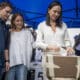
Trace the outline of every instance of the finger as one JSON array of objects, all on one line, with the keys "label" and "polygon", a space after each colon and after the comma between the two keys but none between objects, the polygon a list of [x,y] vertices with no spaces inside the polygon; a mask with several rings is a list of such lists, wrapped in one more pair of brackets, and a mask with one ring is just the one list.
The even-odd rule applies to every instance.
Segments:
[{"label": "finger", "polygon": [[9,71],[9,65],[7,65],[6,70],[7,71]]},{"label": "finger", "polygon": [[7,67],[6,71],[9,71],[9,67]]}]

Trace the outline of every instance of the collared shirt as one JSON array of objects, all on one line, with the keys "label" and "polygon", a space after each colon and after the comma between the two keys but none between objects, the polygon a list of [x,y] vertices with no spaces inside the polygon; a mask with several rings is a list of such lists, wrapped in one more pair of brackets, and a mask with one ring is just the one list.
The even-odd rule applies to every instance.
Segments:
[{"label": "collared shirt", "polygon": [[4,51],[7,47],[7,43],[8,35],[8,28],[7,30],[5,22],[1,19],[0,20],[0,51]]},{"label": "collared shirt", "polygon": [[8,43],[8,30],[4,21],[0,18],[0,67],[3,68],[4,66],[5,59],[4,56],[4,50],[7,49],[8,45],[7,41]]}]

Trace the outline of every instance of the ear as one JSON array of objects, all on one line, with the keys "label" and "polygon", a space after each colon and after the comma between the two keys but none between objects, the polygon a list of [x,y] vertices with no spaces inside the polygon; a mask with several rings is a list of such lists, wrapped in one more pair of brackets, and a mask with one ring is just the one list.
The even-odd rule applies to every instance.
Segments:
[{"label": "ear", "polygon": [[1,6],[0,9],[1,11]]}]

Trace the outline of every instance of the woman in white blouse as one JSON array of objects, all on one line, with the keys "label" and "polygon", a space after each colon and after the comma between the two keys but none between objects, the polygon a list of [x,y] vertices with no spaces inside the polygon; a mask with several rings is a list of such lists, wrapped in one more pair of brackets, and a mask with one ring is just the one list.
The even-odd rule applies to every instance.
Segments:
[{"label": "woman in white blouse", "polygon": [[67,54],[65,54],[65,51],[64,54],[60,54],[62,55],[71,55],[73,53],[73,49],[71,48],[71,44],[69,38],[68,32],[67,31],[67,27],[65,23],[61,21],[63,20],[61,19],[62,15],[62,7],[60,3],[58,2],[52,2],[49,6],[48,8],[46,21],[41,22],[38,26],[37,33],[36,45],[34,46],[42,48],[44,50],[49,51],[53,51],[55,55],[56,52],[58,52],[66,50]]},{"label": "woman in white blouse", "polygon": [[30,67],[30,61],[32,53],[32,48],[33,38],[31,32],[26,28],[24,28],[24,24],[22,15],[17,13],[13,15],[11,21],[11,26],[12,28],[10,32],[10,42],[9,51],[9,55],[10,56],[6,55],[7,60],[8,60],[10,61],[6,63],[6,71],[8,71],[7,75],[6,80],[27,80],[27,71]]},{"label": "woman in white blouse", "polygon": [[[37,47],[42,48],[45,52],[46,53],[42,55],[43,70],[44,74],[44,80],[48,80],[48,76],[47,78],[48,74],[49,74],[50,79],[53,78],[54,74],[53,76],[54,73],[51,74],[51,77],[49,73],[47,74],[46,66],[47,66],[52,66],[51,68],[50,70],[52,69],[51,73],[52,72],[54,71],[53,68],[53,66],[51,65],[53,65],[54,61],[53,60],[53,55],[57,55],[61,56],[59,55],[63,56],[70,55],[73,53],[73,49],[71,48],[71,44],[69,38],[68,32],[67,31],[67,27],[65,23],[61,21],[63,20],[61,19],[62,15],[62,7],[60,3],[55,1],[56,2],[53,2],[49,5],[47,13],[47,19],[39,24],[38,26],[37,33],[37,38],[35,43],[35,47]],[[50,65],[46,64],[49,62],[47,61],[51,61]],[[60,80],[65,80],[63,79],[57,79]],[[48,71],[49,69],[49,67],[48,67]]]}]

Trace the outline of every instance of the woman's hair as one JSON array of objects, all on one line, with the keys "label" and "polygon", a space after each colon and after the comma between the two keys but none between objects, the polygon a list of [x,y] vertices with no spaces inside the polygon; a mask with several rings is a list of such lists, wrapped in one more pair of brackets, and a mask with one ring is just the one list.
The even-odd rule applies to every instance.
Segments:
[{"label": "woman's hair", "polygon": [[4,9],[6,7],[10,7],[12,10],[12,5],[6,2],[2,2],[1,4],[0,2],[0,9]]},{"label": "woman's hair", "polygon": [[[23,16],[19,13],[15,13],[15,15],[14,13],[11,19],[11,27],[12,29],[16,29],[16,27],[14,23],[15,20],[17,16],[21,16],[23,20]],[[23,22],[23,27],[21,28],[24,28],[24,19]]]},{"label": "woman's hair", "polygon": [[54,1],[50,3],[48,7],[47,14],[46,18],[47,16],[46,23],[46,24],[50,26],[50,17],[48,11],[49,10],[53,8],[55,6],[60,6],[61,8],[60,16],[59,17],[56,21],[56,23],[58,27],[62,27],[62,17],[61,19],[62,15],[62,4],[61,6],[60,2]]}]

